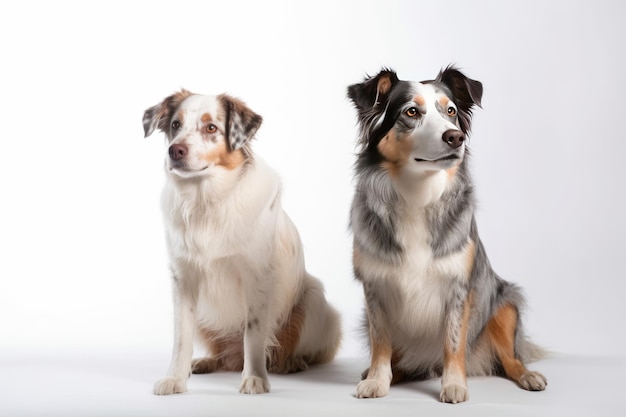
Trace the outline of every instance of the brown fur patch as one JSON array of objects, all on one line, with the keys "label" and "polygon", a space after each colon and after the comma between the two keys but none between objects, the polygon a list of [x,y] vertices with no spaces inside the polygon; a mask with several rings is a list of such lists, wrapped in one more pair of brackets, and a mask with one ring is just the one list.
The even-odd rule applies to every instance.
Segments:
[{"label": "brown fur patch", "polygon": [[418,106],[423,107],[426,103],[424,97],[420,95],[416,95],[413,99],[413,100]]},{"label": "brown fur patch", "polygon": [[440,97],[438,101],[440,105],[442,108],[446,108],[450,100],[447,96],[444,95]]},{"label": "brown fur patch", "polygon": [[390,90],[392,86],[392,83],[389,76],[385,75],[380,78],[377,85],[377,91],[379,95],[386,95]]},{"label": "brown fur patch", "polygon": [[183,89],[181,91],[173,94],[164,99],[164,100],[161,104],[156,116],[159,121],[158,126],[159,129],[165,132],[169,132],[169,128],[174,114],[183,101],[187,98],[193,95],[190,91]]},{"label": "brown fur patch", "polygon": [[375,378],[376,374],[379,369],[384,368],[391,365],[393,353],[392,347],[390,341],[382,338],[371,337],[371,362],[370,371],[368,374],[368,378]]},{"label": "brown fur patch", "polygon": [[447,169],[446,172],[448,176],[448,179],[451,180],[456,176],[459,167],[460,166],[456,165],[452,167]]},{"label": "brown fur patch", "polygon": [[371,359],[370,366],[366,378],[371,379],[377,379],[385,376],[380,374],[390,369],[393,355],[393,350],[390,337],[386,324],[381,316],[381,312],[376,310],[376,308],[372,309],[372,306],[368,304],[367,309],[369,324],[369,330],[371,353]]},{"label": "brown fur patch", "polygon": [[517,382],[524,373],[529,372],[522,363],[515,355],[515,335],[517,326],[518,314],[517,310],[512,304],[506,304],[498,309],[487,324],[486,331],[486,335],[505,372],[507,377]]},{"label": "brown fur patch", "polygon": [[466,273],[467,279],[469,279],[474,268],[476,253],[476,246],[474,241],[470,239],[470,240],[466,249]]},{"label": "brown fur patch", "polygon": [[229,151],[225,142],[221,141],[216,143],[216,147],[210,152],[204,155],[202,159],[209,163],[224,167],[229,170],[232,170],[244,164],[246,158],[244,152],[240,149]]},{"label": "brown fur patch", "polygon": [[213,119],[212,115],[208,113],[204,113],[201,117],[201,122],[203,123],[207,123],[213,121]]},{"label": "brown fur patch", "polygon": [[409,159],[412,149],[412,144],[410,138],[403,136],[399,136],[393,128],[378,144],[378,150],[385,159],[383,166],[389,170],[390,174],[397,176],[401,168],[405,166]]},{"label": "brown fur patch", "polygon": [[306,310],[301,302],[294,306],[289,316],[275,335],[278,345],[270,347],[269,352],[269,360],[271,365],[275,367],[281,368],[280,364],[284,363],[289,357],[293,355],[299,343],[302,330],[306,316]]},{"label": "brown fur patch", "polygon": [[[239,371],[243,370],[243,336],[235,334],[226,334],[206,329],[201,329],[200,335],[211,356],[205,364],[205,369],[199,368],[193,371],[197,373],[204,373],[216,371]],[[210,363],[213,368],[209,370],[206,364]]]}]

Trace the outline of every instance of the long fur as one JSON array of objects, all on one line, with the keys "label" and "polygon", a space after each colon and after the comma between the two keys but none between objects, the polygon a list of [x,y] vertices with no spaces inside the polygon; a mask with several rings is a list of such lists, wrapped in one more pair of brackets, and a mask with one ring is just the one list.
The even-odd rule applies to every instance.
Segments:
[{"label": "long fur", "polygon": [[367,309],[365,321],[372,352],[372,362],[357,390],[357,397],[378,397],[386,395],[391,381],[442,376],[441,400],[454,403],[468,400],[466,375],[506,375],[526,389],[542,390],[547,382],[541,374],[526,370],[522,363],[538,359],[543,351],[525,337],[521,320],[525,300],[519,287],[502,279],[492,269],[476,228],[474,188],[469,171],[469,152],[465,143],[471,127],[472,108],[481,103],[482,83],[465,77],[457,68],[449,67],[442,70],[434,80],[420,82],[402,81],[392,70],[385,68],[378,74],[348,88],[348,95],[357,110],[359,125],[359,150],[355,166],[356,187],[351,209],[351,227],[354,237],[354,270],[356,278],[363,283]]},{"label": "long fur", "polygon": [[[182,89],[144,113],[144,126],[146,137],[159,128],[169,140],[165,168],[167,181],[161,198],[170,260],[174,306],[175,337],[172,360],[166,377],[156,382],[154,392],[159,395],[185,392],[189,372],[243,371],[240,391],[244,393],[263,393],[271,390],[266,371],[283,373],[300,371],[312,364],[332,361],[340,342],[341,334],[338,313],[326,302],[321,282],[306,272],[302,247],[296,228],[281,207],[281,184],[275,172],[253,153],[250,142],[263,120],[240,100],[226,95],[201,96]],[[192,361],[194,337],[206,347],[208,355]]]}]

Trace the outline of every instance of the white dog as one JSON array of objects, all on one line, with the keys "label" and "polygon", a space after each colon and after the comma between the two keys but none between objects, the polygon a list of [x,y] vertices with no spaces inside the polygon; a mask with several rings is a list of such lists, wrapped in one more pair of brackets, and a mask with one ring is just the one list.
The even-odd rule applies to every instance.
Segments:
[{"label": "white dog", "polygon": [[[189,373],[203,373],[217,371],[243,371],[240,392],[252,394],[270,392],[267,372],[285,373],[305,370],[312,364],[333,360],[341,339],[340,322],[337,312],[326,302],[321,282],[306,272],[302,247],[297,230],[281,207],[281,185],[275,172],[251,153],[250,142],[263,120],[239,100],[228,95],[204,96],[181,90],[145,112],[143,122],[146,138],[158,128],[165,133],[169,143],[165,166],[167,179],[162,200],[171,268],[175,318],[174,348],[170,367],[166,377],[156,382],[153,393],[161,395],[185,392]],[[208,356],[192,361],[194,335],[198,337],[210,352]]]}]

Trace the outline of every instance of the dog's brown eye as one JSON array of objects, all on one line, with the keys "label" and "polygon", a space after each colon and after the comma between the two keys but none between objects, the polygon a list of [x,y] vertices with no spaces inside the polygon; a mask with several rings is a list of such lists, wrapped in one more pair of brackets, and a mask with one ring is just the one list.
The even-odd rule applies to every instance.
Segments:
[{"label": "dog's brown eye", "polygon": [[180,122],[178,121],[173,121],[171,125],[171,128],[174,130],[176,130],[180,128]]},{"label": "dog's brown eye", "polygon": [[447,112],[450,117],[455,117],[457,113],[456,109],[453,107],[448,107]]},{"label": "dog's brown eye", "polygon": [[410,117],[414,117],[417,116],[418,112],[417,108],[413,107],[411,107],[405,111],[405,114]]},{"label": "dog's brown eye", "polygon": [[215,133],[217,130],[217,126],[213,124],[209,124],[208,126],[207,124],[206,131],[209,133]]}]

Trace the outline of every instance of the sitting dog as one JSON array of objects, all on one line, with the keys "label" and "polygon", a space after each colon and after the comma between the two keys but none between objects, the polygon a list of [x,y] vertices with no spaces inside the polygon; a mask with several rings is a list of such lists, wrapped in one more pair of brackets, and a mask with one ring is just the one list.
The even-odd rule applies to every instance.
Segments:
[{"label": "sitting dog", "polygon": [[[286,373],[305,370],[309,365],[331,361],[339,346],[341,333],[338,313],[326,302],[322,282],[306,273],[302,246],[296,228],[281,207],[281,185],[276,173],[252,153],[250,142],[263,120],[240,100],[227,95],[209,96],[193,94],[183,90],[166,98],[159,104],[144,111],[143,124],[146,138],[158,128],[165,133],[169,145],[165,163],[166,183],[162,197],[173,290],[175,325],[173,354],[167,377],[156,382],[153,393],[161,395],[185,392],[190,372],[243,371],[240,392],[252,394],[270,392],[267,372]],[[194,335],[206,346],[209,356],[192,361]]]},{"label": "sitting dog", "polygon": [[456,403],[468,400],[467,375],[503,374],[527,390],[543,390],[547,383],[543,375],[527,370],[523,362],[540,358],[542,351],[525,337],[520,319],[524,299],[518,287],[501,279],[492,269],[478,234],[474,213],[474,194],[468,166],[467,136],[469,132],[473,105],[480,105],[483,88],[480,82],[467,78],[457,68],[449,67],[440,72],[435,80],[418,82],[400,80],[393,70],[384,69],[378,74],[348,88],[348,95],[357,110],[360,131],[359,148],[355,169],[356,187],[351,209],[351,227],[354,239],[353,262],[355,277],[362,282],[366,304],[366,326],[370,338],[371,364],[357,387],[357,398],[381,397],[387,395],[391,383],[407,379],[420,379],[442,376],[441,402]]}]

